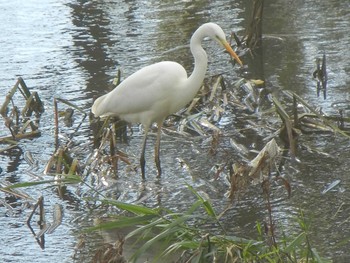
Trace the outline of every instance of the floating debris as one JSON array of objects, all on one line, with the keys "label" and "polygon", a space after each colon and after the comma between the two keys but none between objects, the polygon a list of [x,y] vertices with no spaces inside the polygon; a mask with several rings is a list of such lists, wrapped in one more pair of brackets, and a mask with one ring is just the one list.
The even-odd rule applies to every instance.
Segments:
[{"label": "floating debris", "polygon": [[328,80],[326,66],[326,55],[324,51],[322,59],[318,58],[316,60],[316,69],[313,73],[313,77],[317,80],[317,94],[318,98],[320,94],[320,91],[323,91],[323,96],[325,100],[327,96],[327,82]]},{"label": "floating debris", "polygon": [[275,165],[278,158],[281,157],[281,150],[274,139],[273,139],[268,142],[255,158],[251,161],[250,161],[249,165],[251,168],[249,172],[248,176],[252,177],[254,182],[256,183],[260,183],[265,180],[265,177],[269,176],[269,174]]},{"label": "floating debris", "polygon": [[[46,220],[45,215],[44,202],[44,198],[42,195],[35,204],[32,211],[27,220],[27,225],[35,238],[37,242],[43,250],[45,247],[45,233],[49,234],[53,233],[56,228],[60,225],[61,225],[63,215],[62,208],[59,204],[54,205],[53,218],[53,222],[51,223]],[[39,220],[36,221],[39,227],[39,231],[34,231],[34,229],[32,225],[32,219],[38,208],[39,208]]]},{"label": "floating debris", "polygon": [[111,244],[107,243],[103,245],[96,251],[94,256],[93,258],[93,262],[107,262],[122,263],[126,263],[127,261],[123,256],[123,248],[125,240],[125,239],[121,237],[113,244]]},{"label": "floating debris", "polygon": [[263,148],[254,159],[246,163],[232,164],[229,165],[230,175],[229,181],[231,186],[229,191],[228,196],[232,201],[235,195],[242,191],[246,189],[248,185],[253,184],[262,184],[270,178],[270,175],[274,168],[278,166],[277,164],[282,155],[281,156],[282,151],[276,142],[275,139],[271,139]]},{"label": "floating debris", "polygon": [[63,214],[63,209],[61,205],[57,204],[55,204],[53,208],[53,221],[50,225],[47,230],[47,234],[52,234],[58,226],[60,226],[62,222]]},{"label": "floating debris", "polygon": [[241,155],[241,157],[247,158],[247,156],[249,153],[249,149],[245,146],[242,144],[238,143],[232,138],[229,139],[230,143],[230,144],[237,153]]},{"label": "floating debris", "polygon": [[[67,127],[71,127],[73,126],[74,118],[74,113],[75,113],[74,109],[81,113],[82,115],[81,119],[79,123],[75,129],[68,137],[70,140],[74,135],[80,128],[87,116],[87,115],[81,108],[70,102],[62,98],[54,98],[54,106],[55,126],[55,141],[56,149],[58,149],[59,145],[58,137],[59,133],[59,116],[62,115],[63,117],[63,121]],[[61,115],[58,109],[58,102],[60,102],[71,107],[72,108],[66,108],[64,112]]]},{"label": "floating debris", "polygon": [[32,212],[28,218],[27,221],[27,225],[34,236],[37,242],[43,250],[45,247],[45,240],[44,235],[40,235],[40,237],[37,237],[37,235],[32,226],[31,223],[32,218],[38,207],[39,207],[39,219],[37,222],[40,228],[40,231],[44,231],[42,230],[46,229],[45,215],[44,208],[44,198],[45,197],[41,196],[36,203],[33,208]]},{"label": "floating debris", "polygon": [[322,194],[324,194],[331,190],[335,187],[340,184],[341,180],[338,180],[340,179],[334,181],[326,187],[322,192]]},{"label": "floating debris", "polygon": [[[0,143],[9,143],[11,139],[16,141],[25,138],[31,138],[35,137],[40,136],[39,125],[39,119],[40,115],[44,112],[44,107],[42,102],[37,92],[35,91],[31,92],[22,78],[20,77],[17,81],[13,87],[6,96],[5,100],[0,109],[0,113],[4,119],[5,125],[8,128],[11,135],[0,138]],[[18,106],[24,103],[14,95],[19,92],[25,101],[24,106],[22,109]],[[35,116],[32,114],[35,113]]]}]

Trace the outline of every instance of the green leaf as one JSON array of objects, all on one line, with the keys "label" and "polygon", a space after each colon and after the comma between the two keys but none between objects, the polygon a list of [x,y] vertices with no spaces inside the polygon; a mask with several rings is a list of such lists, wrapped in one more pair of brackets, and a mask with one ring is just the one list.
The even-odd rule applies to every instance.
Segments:
[{"label": "green leaf", "polygon": [[173,234],[177,232],[178,230],[178,228],[172,227],[173,228],[168,228],[164,231],[149,240],[134,253],[131,259],[134,261],[136,261],[139,257],[141,255],[147,251],[150,247],[157,245],[157,243],[166,238],[171,238]]},{"label": "green leaf", "polygon": [[296,250],[302,243],[303,242],[305,241],[305,233],[303,232],[301,233],[286,247],[285,251],[289,253]]},{"label": "green leaf", "polygon": [[98,225],[87,229],[87,232],[90,232],[98,230],[105,230],[116,229],[120,228],[129,227],[141,224],[145,224],[154,219],[154,215],[143,215],[145,216],[125,217],[124,217],[114,221],[103,223],[102,223]]},{"label": "green leaf", "polygon": [[105,199],[101,201],[104,203],[117,207],[121,209],[135,214],[152,215],[159,215],[159,211],[156,209],[146,208],[148,207],[137,205],[131,204],[113,200]]},{"label": "green leaf", "polygon": [[70,175],[58,174],[62,176],[62,178],[56,179],[45,180],[30,182],[25,182],[17,183],[6,187],[3,189],[10,189],[19,188],[30,187],[45,184],[59,184],[63,183],[68,184],[74,184],[82,182],[81,177],[77,175]]},{"label": "green leaf", "polygon": [[320,256],[316,250],[317,249],[313,248],[311,250],[314,257],[315,257],[316,261],[316,262],[323,263],[329,263],[333,262],[331,260],[327,260],[320,257]]},{"label": "green leaf", "polygon": [[56,183],[56,180],[43,180],[41,181],[29,182],[17,183],[6,187],[3,189],[10,189],[19,188],[28,187],[44,184]]},{"label": "green leaf", "polygon": [[196,195],[197,197],[202,203],[208,215],[209,215],[216,218],[217,217],[215,212],[212,206],[209,201],[204,199],[192,186],[187,184],[188,188],[190,189],[192,193]]}]

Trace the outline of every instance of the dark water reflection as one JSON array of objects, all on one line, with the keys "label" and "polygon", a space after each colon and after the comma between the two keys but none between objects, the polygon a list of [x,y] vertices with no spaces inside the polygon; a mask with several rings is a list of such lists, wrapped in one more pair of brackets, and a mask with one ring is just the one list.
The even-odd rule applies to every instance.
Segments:
[{"label": "dark water reflection", "polygon": [[[2,13],[0,20],[1,43],[0,70],[0,91],[3,95],[11,88],[18,76],[22,76],[29,86],[38,90],[46,109],[41,122],[43,135],[37,139],[20,142],[19,148],[0,154],[0,182],[30,181],[34,178],[27,172],[29,167],[22,157],[29,150],[38,161],[37,174],[41,173],[54,150],[52,101],[55,96],[70,100],[88,112],[93,95],[101,95],[107,91],[118,68],[122,69],[123,77],[146,65],[162,60],[174,60],[184,65],[187,70],[191,71],[193,61],[188,49],[189,37],[200,24],[210,21],[218,22],[228,35],[233,29],[243,35],[251,10],[248,1],[91,1],[30,1],[1,1],[0,6]],[[268,88],[293,90],[316,106],[322,107],[325,112],[335,112],[330,103],[347,99],[350,85],[350,56],[349,51],[350,5],[348,1],[296,1],[279,0],[265,1],[264,20],[264,44],[261,56],[253,60],[247,56],[242,59],[248,64],[247,72],[232,69],[225,54],[218,52],[215,45],[206,41],[210,60],[208,76],[223,73],[227,81],[234,81],[237,75],[255,78],[265,77]],[[349,163],[349,141],[341,138],[326,136],[312,136],[303,138],[311,148],[327,153],[316,155],[302,149],[299,154],[302,162],[295,167],[285,167],[293,187],[292,199],[287,199],[283,187],[277,188],[273,201],[276,216],[287,231],[293,232],[298,208],[303,208],[310,217],[315,245],[329,257],[348,256],[349,243],[337,244],[349,236],[350,229],[347,225],[349,195],[347,191]],[[220,157],[209,157],[202,154],[209,146],[200,140],[165,137],[163,141],[165,176],[161,182],[155,183],[153,176],[145,185],[141,185],[137,174],[129,176],[125,182],[119,182],[119,188],[127,188],[119,198],[125,201],[136,200],[144,194],[149,205],[166,205],[174,209],[184,209],[192,197],[183,182],[192,182],[196,189],[205,191],[212,199],[219,211],[227,204],[222,202],[225,185],[208,184],[212,175],[209,171]],[[26,262],[32,260],[36,262],[71,262],[74,246],[78,241],[78,231],[90,223],[94,213],[87,212],[75,202],[71,200],[63,202],[66,211],[63,225],[53,234],[47,236],[47,248],[41,252],[24,223],[30,211],[9,215],[6,207],[0,205],[2,237],[11,249],[4,248],[0,250],[4,262]],[[233,233],[255,236],[254,224],[265,216],[264,203],[258,189],[252,189],[242,199],[239,205],[227,213],[226,220],[230,223],[234,217]],[[325,50],[327,56],[328,80],[328,100],[316,96],[315,82],[312,78],[316,58],[321,56]],[[47,212],[51,213],[53,203],[63,203],[52,190],[36,188],[24,190],[36,200],[42,193],[48,201]],[[85,123],[76,138],[77,144],[85,143],[84,148],[79,154],[84,159],[84,152],[91,151],[89,125]],[[120,146],[137,161],[141,137],[137,129],[128,146]],[[341,180],[340,186],[325,194],[320,194],[326,185],[337,179]],[[191,171],[182,168],[176,158],[181,158],[190,164]],[[152,176],[154,169],[151,159],[147,170]],[[252,145],[262,143],[257,136],[255,141],[246,141]],[[103,240],[103,235],[96,234],[96,240]],[[0,135],[6,135],[6,129],[1,128]]]}]

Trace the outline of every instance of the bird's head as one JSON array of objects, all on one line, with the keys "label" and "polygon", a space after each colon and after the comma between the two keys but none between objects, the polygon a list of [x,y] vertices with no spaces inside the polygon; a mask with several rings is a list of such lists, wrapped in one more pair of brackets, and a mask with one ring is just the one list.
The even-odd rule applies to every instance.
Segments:
[{"label": "bird's head", "polygon": [[228,42],[227,43],[226,37],[224,32],[220,26],[214,23],[207,23],[200,26],[203,28],[203,32],[205,32],[205,35],[216,41],[227,50],[232,57],[239,63],[239,65],[243,66],[243,64],[239,57],[238,56],[233,50]]}]

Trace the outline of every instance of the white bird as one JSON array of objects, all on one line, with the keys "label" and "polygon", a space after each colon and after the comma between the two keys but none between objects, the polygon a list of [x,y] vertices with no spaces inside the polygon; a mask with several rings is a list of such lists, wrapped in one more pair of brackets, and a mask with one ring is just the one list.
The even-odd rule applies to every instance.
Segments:
[{"label": "white bird", "polygon": [[190,41],[190,49],[194,58],[194,69],[192,73],[189,77],[182,65],[171,61],[164,61],[147,66],[139,70],[121,82],[118,86],[108,93],[96,99],[92,107],[92,113],[97,117],[116,116],[130,123],[141,123],[144,127],[145,131],[140,160],[142,177],[145,180],[145,150],[148,132],[152,123],[156,122],[158,126],[155,148],[155,161],[158,173],[158,178],[161,174],[161,168],[159,156],[161,129],[163,123],[166,117],[180,110],[194,98],[201,86],[205,76],[208,61],[206,52],[202,47],[201,43],[204,38],[208,37],[216,41],[225,48],[242,67],[242,63],[238,56],[232,49],[226,40],[225,34],[219,25],[212,23],[207,23],[200,26],[194,33]]}]

